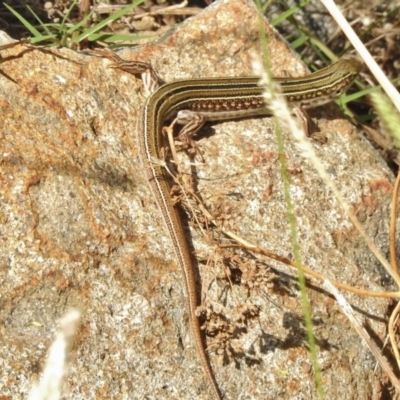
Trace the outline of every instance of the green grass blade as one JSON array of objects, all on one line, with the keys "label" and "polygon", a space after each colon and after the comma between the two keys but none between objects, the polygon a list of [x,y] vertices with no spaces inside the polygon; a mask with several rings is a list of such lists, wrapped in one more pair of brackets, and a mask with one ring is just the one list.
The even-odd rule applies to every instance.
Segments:
[{"label": "green grass blade", "polygon": [[28,4],[26,6],[31,13],[38,22],[41,27],[45,30],[48,35],[52,34],[51,33],[47,28],[46,25],[34,11]]},{"label": "green grass blade", "polygon": [[6,8],[19,20],[32,35],[36,37],[41,36],[41,33],[34,27],[23,17],[17,12],[8,5],[5,3],[3,3]]},{"label": "green grass blade", "polygon": [[110,22],[114,21],[120,18],[136,7],[140,4],[144,2],[144,0],[136,0],[135,2],[113,14],[108,17],[94,26],[88,29],[80,35],[78,37],[76,40],[79,42],[87,38],[91,35],[98,31],[105,26]]},{"label": "green grass blade", "polygon": [[275,26],[282,22],[286,20],[297,12],[310,2],[310,0],[302,0],[299,5],[292,7],[286,11],[281,14],[271,22],[272,26]]},{"label": "green grass blade", "polygon": [[84,17],[79,23],[75,24],[74,24],[67,30],[67,34],[70,35],[71,35],[79,30],[83,27],[85,27],[86,24],[92,16],[93,12],[92,11]]},{"label": "green grass blade", "polygon": [[73,9],[77,3],[77,0],[74,0],[71,5],[68,9],[64,16],[63,20],[62,20],[60,25],[63,26],[67,25],[66,24],[66,22],[70,15]]},{"label": "green grass blade", "polygon": [[114,43],[119,41],[130,42],[137,42],[141,40],[148,39],[153,39],[159,37],[156,35],[126,35],[110,33],[93,33],[95,34],[91,34],[88,38],[89,41],[96,41],[109,42]]},{"label": "green grass blade", "polygon": [[55,34],[50,33],[49,35],[42,35],[39,37],[32,38],[30,41],[31,44],[37,44],[44,41],[50,42],[45,46],[54,47],[55,44],[58,48],[60,44],[60,41]]},{"label": "green grass blade", "polygon": [[301,35],[301,36],[297,38],[292,43],[291,41],[290,46],[294,49],[298,48],[304,45],[309,39],[309,37],[305,35]]}]

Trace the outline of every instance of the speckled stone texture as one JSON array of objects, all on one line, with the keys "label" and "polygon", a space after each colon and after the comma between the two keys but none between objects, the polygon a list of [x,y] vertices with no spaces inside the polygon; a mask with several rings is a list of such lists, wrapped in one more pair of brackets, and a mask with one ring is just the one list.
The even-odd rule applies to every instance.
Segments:
[{"label": "speckled stone texture", "polygon": [[[0,399],[25,399],[33,381],[38,379],[59,320],[68,308],[78,307],[83,313],[82,322],[70,353],[70,370],[64,387],[65,399],[158,399],[203,400],[211,398],[188,328],[183,281],[167,232],[142,175],[138,157],[135,124],[144,100],[139,80],[126,73],[108,68],[110,60],[79,54],[70,50],[29,50],[20,45],[1,54],[22,56],[0,64],[0,105],[2,122],[0,126],[0,282]],[[215,338],[207,338],[213,370],[225,399],[317,399],[295,272],[271,260],[239,252],[241,265],[258,267],[248,281],[253,284],[268,267],[275,268],[275,281],[253,290],[237,277],[228,284],[222,250],[217,245],[223,238],[191,228],[187,237],[201,261],[196,267],[201,275],[202,298],[207,306],[222,314],[234,332],[230,345],[236,350],[231,358],[215,355]],[[251,242],[285,257],[293,257],[272,118],[260,118],[214,124],[204,129],[198,144],[203,149],[205,163],[190,166],[184,152],[178,154],[187,171],[195,176],[198,193],[214,216],[225,216],[224,226]],[[150,62],[165,81],[190,77],[251,75],[252,51],[259,52],[258,16],[249,0],[219,1],[155,43],[121,52],[121,57]],[[288,132],[284,132],[285,150],[303,263],[328,277],[371,290],[382,290],[385,275],[308,161],[301,157]],[[315,151],[378,246],[386,253],[392,174],[352,125],[342,119],[335,104],[309,113],[328,143],[312,142]],[[334,302],[316,283],[308,289],[324,389],[327,400],[380,398],[386,378],[374,370],[375,361]],[[346,295],[378,343],[384,338],[387,301]],[[307,72],[277,34],[266,24],[273,71],[276,75],[301,75]],[[240,322],[234,319],[239,309],[258,308],[258,315]]]}]

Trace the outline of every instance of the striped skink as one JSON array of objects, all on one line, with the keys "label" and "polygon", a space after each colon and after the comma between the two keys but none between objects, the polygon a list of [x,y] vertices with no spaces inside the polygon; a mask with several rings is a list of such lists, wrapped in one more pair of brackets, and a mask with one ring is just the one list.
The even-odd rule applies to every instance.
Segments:
[{"label": "striped skink", "polygon": [[[259,115],[270,115],[271,111],[263,98],[263,89],[258,85],[259,77],[206,78],[181,80],[165,84],[157,88],[158,79],[151,66],[143,62],[122,60],[117,55],[102,54],[114,61],[113,67],[135,74],[145,74],[149,79],[147,85],[153,93],[148,97],[142,111],[137,130],[140,156],[144,173],[166,224],[178,262],[181,267],[185,279],[191,328],[199,357],[215,398],[221,400],[222,396],[213,373],[206,353],[199,319],[195,312],[199,304],[199,296],[196,287],[192,257],[178,211],[173,204],[170,197],[171,183],[164,166],[155,160],[163,160],[162,149],[164,141],[162,131],[165,122],[176,115],[178,123],[184,125],[182,129],[185,133],[196,133],[206,121],[227,120]],[[320,106],[333,100],[345,92],[360,71],[361,65],[358,61],[351,59],[341,59],[334,64],[304,77],[274,79],[281,85],[281,90],[290,107],[299,109]]]}]

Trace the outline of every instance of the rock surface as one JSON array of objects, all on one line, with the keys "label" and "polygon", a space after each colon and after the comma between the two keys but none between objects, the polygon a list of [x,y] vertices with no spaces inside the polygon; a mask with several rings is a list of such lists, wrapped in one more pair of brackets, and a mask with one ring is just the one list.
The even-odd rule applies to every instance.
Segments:
[{"label": "rock surface", "polygon": [[[82,323],[71,352],[69,373],[64,389],[66,399],[210,399],[210,394],[188,330],[182,274],[177,265],[166,229],[141,173],[136,142],[135,122],[144,100],[140,82],[131,75],[108,68],[110,61],[63,49],[44,52],[19,46],[1,53],[21,56],[1,63],[0,100],[3,122],[0,127],[0,219],[1,223],[0,274],[2,289],[0,296],[1,346],[0,397],[15,400],[25,398],[33,382],[38,380],[59,319],[67,309],[78,307],[83,313]],[[220,237],[193,229],[187,235],[199,258],[202,294],[208,307],[224,316],[235,334],[230,343],[231,357],[214,355],[215,338],[208,338],[212,365],[218,383],[226,399],[317,399],[295,272],[271,260],[241,254],[238,270],[250,274],[226,280],[225,251],[218,248]],[[261,118],[213,124],[198,142],[204,152],[205,164],[190,167],[184,154],[179,154],[188,171],[196,174],[198,191],[213,214],[224,219],[224,224],[238,235],[270,251],[290,258],[292,253],[272,118]],[[124,58],[150,62],[165,81],[193,77],[251,75],[251,51],[259,52],[258,18],[249,1],[220,1],[153,44],[119,53]],[[385,275],[308,161],[302,159],[288,132],[283,133],[303,263],[332,279],[377,291],[382,290]],[[386,253],[392,175],[372,148],[340,114],[335,104],[310,113],[329,142],[312,146],[379,247]],[[328,399],[353,399],[378,398],[385,377],[374,371],[375,361],[329,295],[315,286],[308,290],[325,393]],[[273,71],[275,75],[302,75],[307,72],[274,31],[266,24]],[[378,342],[384,338],[387,301],[348,295]],[[259,309],[258,316],[245,319],[239,310]],[[273,284],[268,282],[267,267],[276,268]]]}]

